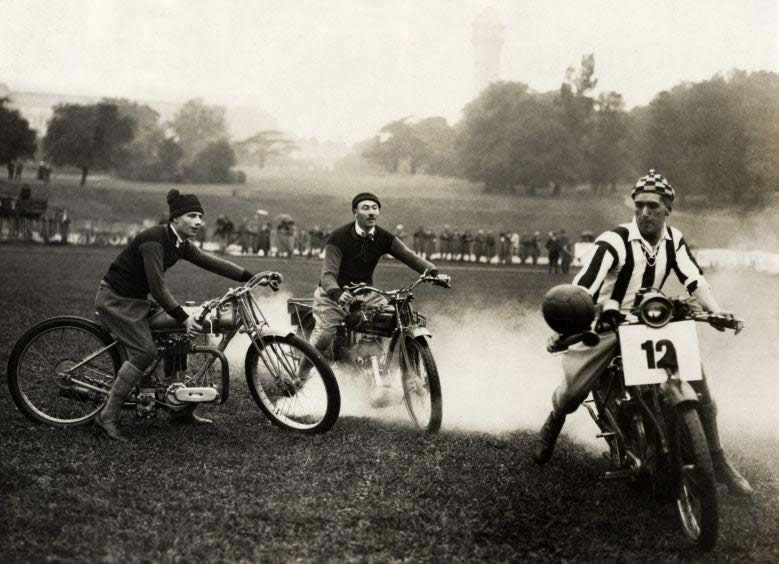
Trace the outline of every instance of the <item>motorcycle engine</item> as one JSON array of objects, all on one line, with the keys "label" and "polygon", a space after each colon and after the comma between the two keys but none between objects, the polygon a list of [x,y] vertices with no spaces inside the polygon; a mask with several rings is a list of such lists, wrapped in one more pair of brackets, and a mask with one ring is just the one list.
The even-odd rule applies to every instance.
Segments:
[{"label": "motorcycle engine", "polygon": [[191,403],[206,403],[218,401],[221,398],[219,392],[214,388],[209,386],[205,387],[188,387],[181,383],[174,383],[168,387],[165,396],[167,402],[173,406]]}]

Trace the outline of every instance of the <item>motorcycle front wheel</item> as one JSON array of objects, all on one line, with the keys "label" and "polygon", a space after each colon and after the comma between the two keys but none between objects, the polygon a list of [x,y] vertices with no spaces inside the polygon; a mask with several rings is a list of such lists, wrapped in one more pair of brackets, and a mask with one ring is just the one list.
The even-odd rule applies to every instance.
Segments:
[{"label": "motorcycle front wheel", "polygon": [[424,338],[401,337],[393,340],[391,347],[391,356],[396,362],[400,372],[400,377],[404,394],[404,402],[410,416],[416,427],[431,433],[439,432],[442,421],[442,394],[438,370],[432,353],[427,342]]},{"label": "motorcycle front wheel", "polygon": [[697,545],[705,551],[714,548],[718,534],[718,497],[712,462],[704,432],[695,407],[691,405],[682,405],[677,410],[677,419],[676,448],[679,477],[676,494],[677,511],[683,532]]},{"label": "motorcycle front wheel", "polygon": [[315,348],[296,335],[264,337],[251,344],[246,354],[245,371],[250,393],[261,410],[274,425],[286,429],[306,433],[323,433],[330,429],[338,418],[340,410],[340,393],[337,381],[328,363]]},{"label": "motorcycle front wheel", "polygon": [[30,329],[18,340],[9,357],[7,372],[7,380],[12,399],[23,414],[32,421],[58,427],[68,427],[83,424],[92,420],[102,406],[120,365],[119,351],[112,337],[97,324],[89,320],[76,317],[55,317],[42,322]]}]

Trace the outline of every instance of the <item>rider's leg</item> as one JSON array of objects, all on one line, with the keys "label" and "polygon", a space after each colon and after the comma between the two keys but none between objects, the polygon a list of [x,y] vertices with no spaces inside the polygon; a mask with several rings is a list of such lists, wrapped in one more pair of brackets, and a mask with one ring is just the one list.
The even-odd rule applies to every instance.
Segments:
[{"label": "rider's leg", "polygon": [[616,335],[612,333],[603,334],[598,345],[591,347],[580,344],[572,347],[564,354],[562,360],[564,375],[562,381],[553,394],[553,408],[539,432],[533,451],[533,460],[539,464],[544,464],[550,459],[567,414],[573,413],[584,400],[599,376],[615,356],[617,349]]},{"label": "rider's leg", "polygon": [[116,294],[110,286],[102,282],[98,291],[95,302],[96,311],[115,337],[125,346],[128,357],[118,372],[107,401],[102,410],[95,419],[95,426],[112,439],[125,440],[118,431],[116,424],[122,405],[142,377],[144,372],[156,358],[157,352],[151,333],[147,317],[151,306],[151,301],[125,298]]},{"label": "rider's leg", "polygon": [[717,422],[717,407],[711,396],[707,383],[705,379],[692,383],[701,400],[698,410],[703,428],[710,450],[716,478],[718,482],[726,484],[729,492],[736,495],[747,496],[755,492],[749,483],[727,459],[721,445]]},{"label": "rider's leg", "polygon": [[[337,329],[346,317],[346,312],[339,307],[337,303],[329,298],[322,288],[318,287],[314,293],[314,299],[312,311],[315,322],[315,326],[309,338],[309,343],[321,353],[326,353],[334,339]],[[296,374],[299,379],[303,379],[312,366],[308,359],[304,358],[298,368]]]}]

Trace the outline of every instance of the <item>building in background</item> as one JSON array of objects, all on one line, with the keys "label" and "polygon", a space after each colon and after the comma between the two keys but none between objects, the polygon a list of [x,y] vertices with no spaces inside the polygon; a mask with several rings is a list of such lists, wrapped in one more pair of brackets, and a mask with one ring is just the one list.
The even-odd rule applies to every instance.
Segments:
[{"label": "building in background", "polygon": [[472,42],[474,67],[473,76],[475,95],[479,93],[491,83],[501,79],[501,54],[504,41],[505,26],[503,24],[499,13],[494,6],[488,6],[472,21]]}]

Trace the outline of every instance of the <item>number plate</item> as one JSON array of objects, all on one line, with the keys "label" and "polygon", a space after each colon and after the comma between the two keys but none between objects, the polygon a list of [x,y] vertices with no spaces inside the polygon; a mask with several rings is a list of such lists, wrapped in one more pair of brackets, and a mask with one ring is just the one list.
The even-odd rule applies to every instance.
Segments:
[{"label": "number plate", "polygon": [[679,321],[657,329],[641,325],[620,326],[619,333],[624,373],[626,386],[662,383],[668,379],[665,367],[677,366],[680,380],[702,380],[697,332],[694,321]]}]

